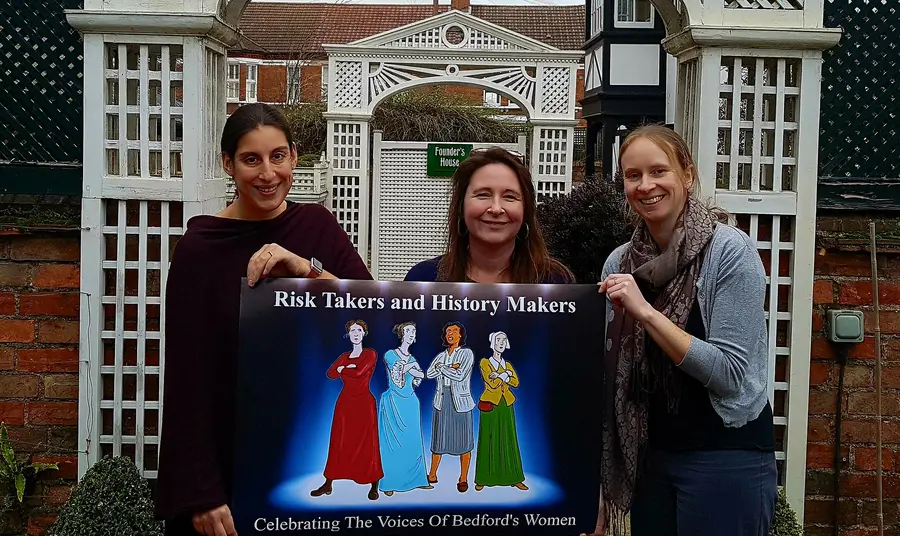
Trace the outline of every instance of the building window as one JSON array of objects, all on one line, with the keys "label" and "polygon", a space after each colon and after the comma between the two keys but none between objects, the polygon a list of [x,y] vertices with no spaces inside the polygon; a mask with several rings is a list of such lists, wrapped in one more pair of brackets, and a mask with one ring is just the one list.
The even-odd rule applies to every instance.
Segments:
[{"label": "building window", "polygon": [[652,28],[654,24],[654,10],[650,0],[616,0],[616,26],[621,27],[639,27]]},{"label": "building window", "polygon": [[301,67],[298,61],[293,65],[287,65],[287,91],[286,93],[287,103],[292,104],[300,103],[302,99],[301,82]]},{"label": "building window", "polygon": [[487,107],[499,107],[501,104],[501,99],[499,94],[495,92],[488,91],[484,91],[483,98],[483,105]]},{"label": "building window", "polygon": [[246,98],[247,102],[257,102],[257,81],[258,65],[250,64],[248,67],[246,85]]},{"label": "building window", "polygon": [[323,100],[327,100],[328,94],[328,80],[329,70],[328,65],[323,65],[321,68],[321,96]]},{"label": "building window", "polygon": [[227,82],[226,80],[227,98],[228,101],[238,101],[240,97],[239,85],[240,85],[240,63],[229,62],[227,65]]},{"label": "building window", "polygon": [[602,31],[603,4],[606,0],[591,0],[591,38]]}]

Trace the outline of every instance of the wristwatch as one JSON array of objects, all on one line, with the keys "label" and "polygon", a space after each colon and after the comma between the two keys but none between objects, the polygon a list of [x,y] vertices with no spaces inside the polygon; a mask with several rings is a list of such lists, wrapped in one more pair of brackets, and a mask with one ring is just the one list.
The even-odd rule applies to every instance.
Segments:
[{"label": "wristwatch", "polygon": [[311,256],[310,261],[310,269],[306,277],[309,278],[317,278],[324,272],[323,268],[322,263],[317,259]]}]

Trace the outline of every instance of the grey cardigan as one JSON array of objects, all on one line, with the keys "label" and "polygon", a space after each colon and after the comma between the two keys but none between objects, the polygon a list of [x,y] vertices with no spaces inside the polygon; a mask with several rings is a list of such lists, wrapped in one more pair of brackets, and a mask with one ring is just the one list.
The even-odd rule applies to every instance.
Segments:
[{"label": "grey cardigan", "polygon": [[[694,337],[680,367],[687,374],[697,379],[708,389],[712,406],[728,427],[740,427],[758,417],[767,403],[769,372],[767,329],[764,308],[766,285],[764,268],[757,250],[749,236],[735,227],[719,224],[707,248],[697,283],[697,299],[706,330],[706,342]],[[604,266],[603,279],[618,271],[622,256],[628,244],[623,244],[611,253]],[[612,303],[607,299],[607,318],[611,319]]]}]

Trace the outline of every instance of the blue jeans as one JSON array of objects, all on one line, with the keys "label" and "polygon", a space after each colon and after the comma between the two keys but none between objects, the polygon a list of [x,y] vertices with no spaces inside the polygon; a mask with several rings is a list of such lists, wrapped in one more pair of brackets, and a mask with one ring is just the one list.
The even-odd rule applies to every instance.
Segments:
[{"label": "blue jeans", "polygon": [[774,453],[744,450],[674,452],[649,451],[649,467],[638,482],[631,514],[631,536],[768,536],[774,514],[777,492],[777,472]]}]

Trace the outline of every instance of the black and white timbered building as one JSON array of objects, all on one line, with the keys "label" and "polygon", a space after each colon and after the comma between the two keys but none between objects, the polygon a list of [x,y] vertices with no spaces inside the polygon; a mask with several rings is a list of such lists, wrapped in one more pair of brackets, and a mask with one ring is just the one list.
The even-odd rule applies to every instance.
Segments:
[{"label": "black and white timbered building", "polygon": [[674,58],[666,53],[661,44],[666,35],[664,24],[649,0],[586,0],[586,29],[583,115],[587,123],[586,144],[587,155],[585,173],[589,175],[601,171],[608,176],[615,174],[615,149],[621,136],[642,123],[651,122],[673,123],[674,105],[670,101],[674,96],[676,62]]}]

